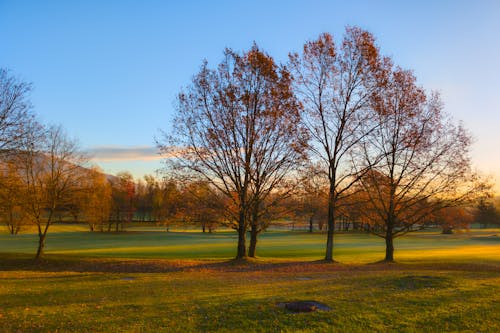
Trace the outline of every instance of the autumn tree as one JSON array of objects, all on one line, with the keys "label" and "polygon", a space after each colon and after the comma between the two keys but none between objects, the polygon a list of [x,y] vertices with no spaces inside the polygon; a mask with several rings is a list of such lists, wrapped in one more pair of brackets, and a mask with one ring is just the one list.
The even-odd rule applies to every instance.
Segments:
[{"label": "autumn tree", "polygon": [[421,229],[431,220],[432,214],[446,207],[464,206],[486,190],[485,184],[471,170],[469,153],[471,145],[471,137],[461,124],[457,124],[450,120],[442,110],[442,103],[437,93],[428,93],[416,84],[416,79],[412,72],[391,66],[390,75],[385,83],[377,93],[372,95],[371,104],[373,111],[371,120],[377,125],[375,131],[370,132],[364,141],[364,163],[360,166],[371,170],[363,176],[362,185],[367,197],[367,203],[363,211],[374,225],[373,233],[385,239],[386,246],[385,261],[394,261],[394,238],[408,232]]},{"label": "autumn tree", "polygon": [[452,234],[456,230],[464,229],[467,230],[469,229],[471,224],[474,220],[474,215],[470,208],[464,207],[455,207],[453,206],[444,208],[434,213],[434,220],[441,228],[443,234]]},{"label": "autumn tree", "polygon": [[78,200],[75,203],[79,208],[84,220],[89,225],[90,231],[104,231],[104,227],[109,221],[111,213],[112,203],[112,190],[111,185],[105,174],[99,168],[95,167],[87,170],[82,170],[86,175],[81,185],[82,189],[80,196],[76,198]]},{"label": "autumn tree", "polygon": [[197,181],[187,184],[183,190],[182,214],[184,218],[201,226],[203,234],[207,231],[211,234],[223,221],[223,217],[222,213],[224,209],[224,201],[220,194],[206,181]]},{"label": "autumn tree", "polygon": [[166,227],[168,232],[171,224],[179,218],[182,213],[182,209],[184,205],[184,200],[181,187],[175,179],[166,177],[157,183],[152,199],[153,199],[152,208],[153,206],[153,216],[157,223]]},{"label": "autumn tree", "polygon": [[132,222],[136,208],[135,205],[135,201],[136,185],[133,177],[131,173],[126,171],[122,171],[110,179],[111,185],[112,199],[111,216],[108,227],[108,231],[111,231],[111,227],[114,222],[115,226],[115,231],[123,231],[125,223],[129,223]]},{"label": "autumn tree", "polygon": [[24,209],[23,183],[15,160],[9,159],[4,159],[3,164],[4,168],[2,176],[0,178],[0,217],[2,221],[7,227],[10,234],[14,235],[19,233],[22,229],[28,225],[28,220],[27,215]]},{"label": "autumn tree", "polygon": [[36,226],[38,235],[38,246],[36,256],[37,260],[42,256],[49,227],[52,225],[58,212],[65,209],[69,203],[73,202],[81,188],[85,175],[82,171],[82,166],[87,160],[85,155],[81,153],[75,141],[68,138],[61,127],[53,126],[46,128],[36,123],[31,123],[29,130],[29,135],[25,138],[20,151],[16,154],[15,158],[23,184],[24,208],[32,223]]},{"label": "autumn tree", "polygon": [[250,225],[251,208],[259,207],[258,203],[278,186],[292,168],[291,163],[299,159],[305,137],[301,127],[299,107],[291,88],[291,76],[287,69],[276,64],[271,56],[267,55],[254,45],[247,53],[239,54],[229,49],[225,51],[223,60],[216,69],[210,69],[205,61],[189,87],[179,94],[177,109],[171,140],[161,145],[161,150],[175,168],[206,181],[226,196],[229,201],[225,208],[226,213],[234,228],[238,233],[237,258],[247,257],[246,242],[246,233]]},{"label": "autumn tree", "polygon": [[362,140],[372,129],[362,126],[370,116],[368,111],[371,96],[377,88],[378,77],[383,60],[380,56],[373,36],[368,32],[355,27],[348,27],[340,45],[336,46],[332,36],[327,33],[321,34],[317,40],[307,42],[304,46],[301,54],[290,54],[290,66],[295,79],[295,89],[305,109],[303,121],[312,139],[310,147],[311,157],[315,162],[320,163],[322,172],[328,180],[328,212],[327,221],[328,227],[325,256],[325,261],[333,261],[333,236],[339,205],[343,197],[347,196],[362,174],[360,170],[353,165],[357,164],[355,151]]}]

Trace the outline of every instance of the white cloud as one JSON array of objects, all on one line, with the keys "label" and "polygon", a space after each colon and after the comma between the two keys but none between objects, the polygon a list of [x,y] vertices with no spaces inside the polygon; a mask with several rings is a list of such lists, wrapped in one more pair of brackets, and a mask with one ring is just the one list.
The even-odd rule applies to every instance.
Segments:
[{"label": "white cloud", "polygon": [[147,146],[138,146],[134,147],[120,146],[97,146],[99,147],[94,147],[88,150],[91,156],[93,161],[98,162],[126,161],[148,161],[159,160],[162,158],[159,154],[157,147]]}]

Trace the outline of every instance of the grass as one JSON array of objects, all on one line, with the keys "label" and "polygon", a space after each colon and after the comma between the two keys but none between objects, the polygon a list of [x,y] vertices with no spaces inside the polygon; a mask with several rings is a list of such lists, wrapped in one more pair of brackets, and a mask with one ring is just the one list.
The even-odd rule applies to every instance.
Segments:
[{"label": "grass", "polygon": [[[104,259],[95,259],[90,269],[75,271],[70,268],[81,267],[81,263],[60,263],[50,268],[0,272],[0,329],[7,332],[53,331],[104,332],[291,332],[359,332],[363,331],[386,332],[440,332],[449,331],[498,332],[500,328],[500,278],[496,266],[455,264],[447,267],[419,265],[347,265],[315,263],[263,264],[235,264],[219,263],[179,266],[174,263],[153,261],[150,265],[163,265],[163,271],[155,273],[133,273],[133,266],[122,266],[121,273],[109,272],[98,264]],[[331,306],[331,312],[291,313],[276,306],[277,303],[296,300],[315,300]]]},{"label": "grass", "polygon": [[[328,264],[317,260],[323,257],[324,235],[293,232],[271,232],[264,234],[259,244],[259,258],[248,262],[234,262],[226,260],[234,255],[235,235],[229,232],[221,232],[209,235],[193,232],[186,233],[139,230],[118,234],[93,234],[65,227],[49,234],[46,260],[42,262],[32,261],[36,239],[33,234],[23,234],[15,237],[0,233],[0,332],[319,332],[500,332],[500,245],[496,230],[478,231],[454,235],[441,235],[436,232],[421,232],[396,240],[396,264],[372,264],[383,257],[383,243],[380,239],[361,234],[340,234],[336,236],[336,259],[342,263]],[[330,312],[292,313],[277,306],[279,302],[314,299],[333,308]]]},{"label": "grass", "polygon": [[[84,257],[149,258],[178,259],[230,259],[234,257],[237,237],[235,232],[224,231],[211,234],[198,232],[165,232],[160,229],[130,228],[124,233],[91,233],[80,226],[56,226],[48,234],[46,244],[46,253]],[[437,231],[410,234],[395,241],[395,259],[409,261],[422,259],[456,261],[470,260],[486,262],[500,261],[500,237],[492,236],[500,233],[499,229],[488,229],[451,235],[442,235]],[[260,237],[257,250],[258,256],[262,258],[275,258],[295,260],[317,260],[324,257],[325,234],[319,233],[310,234],[305,232],[271,231],[265,233]],[[347,263],[368,263],[384,259],[384,240],[370,234],[336,234],[334,255],[336,260]],[[34,254],[36,250],[37,237],[33,232],[14,236],[3,233],[0,236],[0,253],[17,253]]]}]

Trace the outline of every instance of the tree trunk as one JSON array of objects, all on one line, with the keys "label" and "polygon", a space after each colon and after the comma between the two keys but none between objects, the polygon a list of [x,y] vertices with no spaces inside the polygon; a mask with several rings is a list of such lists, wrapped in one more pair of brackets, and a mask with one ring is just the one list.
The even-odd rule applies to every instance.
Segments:
[{"label": "tree trunk", "polygon": [[246,231],[244,227],[245,226],[239,226],[238,229],[238,239],[237,252],[236,259],[241,259],[246,257],[246,234],[245,236]]},{"label": "tree trunk", "polygon": [[258,235],[259,231],[258,232],[258,227],[254,225],[252,225],[251,232],[251,236],[249,248],[248,256],[254,258],[256,255],[256,248]]},{"label": "tree trunk", "polygon": [[327,232],[327,243],[326,248],[325,261],[333,262],[333,250],[334,240],[333,240],[335,224],[335,211],[333,185],[330,185],[329,197],[328,204],[328,209]]},{"label": "tree trunk", "polygon": [[309,223],[309,232],[312,233],[313,231],[313,216],[310,216]]},{"label": "tree trunk", "polygon": [[387,224],[387,228],[385,237],[386,247],[386,252],[384,261],[387,262],[394,262],[394,252],[393,235],[392,233],[393,229],[393,225],[391,220]]},{"label": "tree trunk", "polygon": [[45,243],[46,235],[47,234],[39,234],[39,239],[37,252],[35,258],[37,260],[41,258],[43,256]]}]

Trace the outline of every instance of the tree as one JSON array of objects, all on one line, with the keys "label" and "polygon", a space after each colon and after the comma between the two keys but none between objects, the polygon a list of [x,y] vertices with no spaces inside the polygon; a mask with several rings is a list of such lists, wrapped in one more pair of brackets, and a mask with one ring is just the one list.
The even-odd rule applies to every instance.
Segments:
[{"label": "tree", "polygon": [[314,161],[322,165],[322,171],[328,180],[328,227],[325,256],[325,261],[333,261],[333,236],[339,205],[343,197],[347,195],[363,173],[352,165],[356,164],[354,150],[371,129],[362,126],[370,116],[368,110],[370,98],[377,86],[377,78],[383,59],[380,58],[378,49],[371,34],[358,28],[348,27],[340,48],[336,47],[331,34],[323,33],[316,41],[310,41],[305,44],[301,55],[295,53],[290,55],[290,66],[295,79],[295,89],[305,109],[304,123],[312,139],[310,149]]},{"label": "tree", "polygon": [[29,130],[29,124],[34,117],[31,111],[31,104],[28,98],[31,91],[31,84],[23,82],[14,77],[5,69],[0,68],[0,151],[3,155],[9,152],[14,151],[20,147],[23,137],[27,135]]},{"label": "tree", "polygon": [[223,216],[221,213],[224,209],[224,203],[219,193],[215,189],[211,188],[210,184],[205,181],[199,181],[197,182],[192,182],[184,188],[182,198],[183,196],[183,216],[191,221],[200,225],[204,234],[208,230],[210,234],[216,229],[218,225],[222,223]]},{"label": "tree", "polygon": [[133,219],[136,207],[135,206],[135,189],[136,185],[132,173],[125,171],[117,173],[116,177],[111,178],[112,204],[111,216],[108,228],[110,232],[112,223],[115,223],[115,231],[124,231],[124,222],[130,223]]},{"label": "tree", "polygon": [[423,89],[416,85],[416,79],[412,72],[391,67],[388,77],[377,93],[372,95],[372,120],[376,125],[376,130],[369,133],[364,142],[364,153],[365,159],[362,167],[370,169],[364,176],[361,183],[366,195],[367,202],[364,210],[365,216],[371,220],[373,233],[385,239],[386,246],[385,261],[394,262],[394,238],[408,232],[421,229],[431,220],[433,213],[447,207],[464,206],[483,194],[487,187],[471,169],[469,154],[471,143],[471,136],[462,125],[453,123],[442,111],[442,102],[436,93],[427,94]]},{"label": "tree", "polygon": [[72,203],[82,189],[81,185],[85,177],[82,166],[87,160],[86,156],[80,152],[76,143],[67,137],[62,128],[58,126],[53,126],[46,128],[36,123],[31,123],[29,130],[30,135],[25,138],[22,148],[15,157],[24,186],[23,187],[24,208],[30,219],[37,229],[39,241],[36,256],[37,260],[42,257],[46,239],[49,228],[53,223],[56,214]]},{"label": "tree", "polygon": [[4,164],[5,169],[1,177],[0,194],[0,215],[2,220],[5,224],[12,235],[18,234],[28,223],[27,215],[24,210],[23,205],[23,183],[14,160],[5,160],[3,166]]},{"label": "tree", "polygon": [[500,225],[500,215],[498,211],[493,202],[485,200],[484,198],[480,200],[475,208],[474,217],[474,221],[479,224],[480,224],[481,228],[486,228],[490,225]]},{"label": "tree", "polygon": [[175,221],[181,215],[184,202],[183,201],[182,191],[178,183],[173,178],[164,178],[156,187],[153,197],[153,215],[156,222],[166,227],[168,232],[171,223]]},{"label": "tree", "polygon": [[8,70],[0,68],[0,207],[2,211],[2,220],[5,221],[10,233],[17,234],[26,221],[26,215],[21,207],[19,187],[22,183],[19,177],[15,161],[12,160],[12,156],[16,154],[23,142],[29,134],[29,126],[34,117],[29,99],[29,94],[31,91],[31,84],[23,82],[11,75]]},{"label": "tree", "polygon": [[83,172],[87,174],[82,185],[83,188],[77,204],[79,207],[84,219],[89,224],[90,231],[94,231],[98,230],[102,232],[104,231],[104,225],[109,222],[112,204],[112,190],[111,185],[105,174],[103,174],[99,168],[95,167]]},{"label": "tree", "polygon": [[464,229],[469,230],[470,226],[474,219],[474,217],[471,211],[465,207],[448,207],[440,210],[435,213],[435,217],[434,219],[439,225],[442,229],[442,234],[452,234],[454,230],[459,229]]},{"label": "tree", "polygon": [[322,221],[327,219],[328,201],[328,187],[325,187],[329,180],[322,176],[325,174],[321,172],[321,165],[316,165],[312,164],[307,167],[301,179],[300,188],[301,197],[300,204],[300,215],[307,217],[309,224],[309,232],[313,233],[314,223],[317,220],[319,229],[322,230],[324,222]]},{"label": "tree", "polygon": [[136,192],[137,210],[136,215],[140,221],[148,221],[150,222],[154,220],[153,208],[154,210],[153,203],[155,193],[158,189],[158,183],[154,176],[150,175],[144,175],[143,180],[139,179],[136,186]]},{"label": "tree", "polygon": [[163,154],[170,158],[171,165],[177,170],[183,170],[190,175],[209,182],[212,186],[225,195],[229,201],[225,208],[226,214],[238,233],[237,258],[246,257],[246,233],[250,224],[251,209],[260,206],[256,203],[261,201],[279,185],[291,168],[290,164],[301,155],[305,137],[300,124],[299,106],[291,89],[291,76],[286,68],[276,65],[273,59],[254,45],[249,51],[241,55],[229,49],[225,51],[223,60],[216,70],[209,69],[206,61],[202,66],[200,72],[193,78],[192,83],[185,91],[179,94],[177,112],[174,122],[173,134],[167,144],[159,144]]}]

